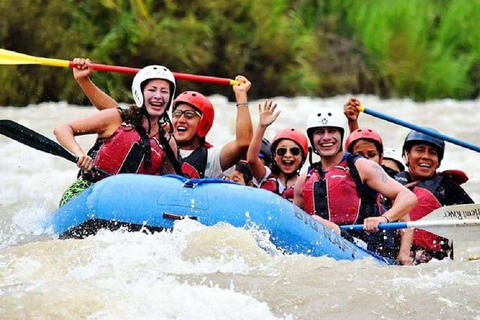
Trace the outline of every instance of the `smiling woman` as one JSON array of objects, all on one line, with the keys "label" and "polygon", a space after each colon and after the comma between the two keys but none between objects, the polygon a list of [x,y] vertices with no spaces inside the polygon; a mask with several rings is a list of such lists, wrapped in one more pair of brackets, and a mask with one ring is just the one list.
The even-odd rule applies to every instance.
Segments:
[{"label": "smiling woman", "polygon": [[276,134],[269,147],[273,160],[271,166],[261,159],[265,150],[265,141],[264,137],[267,127],[274,123],[281,112],[276,110],[277,104],[267,100],[263,105],[259,105],[259,123],[256,129],[247,153],[247,160],[253,175],[253,183],[260,188],[268,190],[281,196],[293,202],[294,191],[294,187],[300,171],[307,157],[308,151],[308,141],[304,134],[298,130],[290,127],[281,130]]},{"label": "smiling woman", "polygon": [[158,121],[159,118],[162,117],[168,107],[169,100],[171,95],[170,92],[170,84],[168,81],[159,79],[153,79],[145,83],[143,92],[145,103],[145,107],[148,114],[150,118]]},{"label": "smiling woman", "polygon": [[[93,115],[66,123],[56,127],[54,132],[57,139],[64,147],[78,157],[77,166],[81,169],[79,178],[64,194],[60,202],[61,206],[94,183],[106,177],[120,173],[136,173],[156,175],[161,175],[167,173],[174,173],[173,169],[176,162],[176,143],[164,129],[161,123],[166,121],[166,113],[172,102],[175,91],[175,80],[172,73],[166,67],[154,65],[146,67],[140,70],[135,77],[132,84],[132,93],[136,104],[125,110],[117,109],[107,109]],[[87,154],[78,143],[74,137],[90,133],[97,133],[97,141]],[[90,66],[82,64],[78,69],[74,69],[75,77]]]}]

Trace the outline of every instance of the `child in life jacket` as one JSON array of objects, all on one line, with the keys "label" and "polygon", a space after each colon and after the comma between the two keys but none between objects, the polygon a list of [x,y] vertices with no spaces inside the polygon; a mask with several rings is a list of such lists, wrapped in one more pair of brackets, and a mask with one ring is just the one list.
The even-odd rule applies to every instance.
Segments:
[{"label": "child in life jacket", "polygon": [[301,168],[305,162],[308,151],[308,141],[305,135],[298,130],[291,128],[284,129],[277,133],[271,143],[272,164],[271,168],[263,164],[258,154],[261,152],[262,140],[266,130],[279,116],[280,111],[275,111],[277,104],[267,100],[263,105],[259,104],[259,123],[255,131],[247,153],[247,160],[253,175],[255,184],[259,187],[273,192],[282,196],[290,201],[293,201],[294,191],[294,186]]}]

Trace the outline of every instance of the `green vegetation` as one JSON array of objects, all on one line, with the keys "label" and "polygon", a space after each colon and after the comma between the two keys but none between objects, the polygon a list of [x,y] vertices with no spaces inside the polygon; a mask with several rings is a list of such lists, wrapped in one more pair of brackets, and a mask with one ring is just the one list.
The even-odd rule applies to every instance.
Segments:
[{"label": "green vegetation", "polygon": [[[75,57],[90,57],[94,62],[122,66],[141,67],[151,64],[162,64],[174,71],[231,78],[243,73],[253,82],[252,97],[257,98],[285,95],[331,96],[348,93],[369,93],[387,97],[410,97],[416,100],[448,98],[469,99],[478,96],[480,88],[480,34],[477,30],[480,19],[480,1],[462,0],[341,0],[233,0],[229,1],[213,0],[26,0],[22,1],[0,0],[0,48],[36,56],[71,60]],[[2,66],[0,70],[0,105],[20,106],[45,101],[66,101],[77,104],[88,103],[72,77],[71,70],[40,66]],[[94,76],[95,83],[119,101],[131,101],[130,90],[131,76],[118,74],[97,72]],[[206,94],[219,93],[231,97],[231,91],[228,87],[179,81],[179,90],[199,90]]]}]

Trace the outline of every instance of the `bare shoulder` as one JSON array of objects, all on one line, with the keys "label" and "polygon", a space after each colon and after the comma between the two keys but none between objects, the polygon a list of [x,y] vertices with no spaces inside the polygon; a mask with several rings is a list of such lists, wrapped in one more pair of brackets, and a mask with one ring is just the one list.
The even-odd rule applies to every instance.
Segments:
[{"label": "bare shoulder", "polygon": [[113,120],[116,119],[120,119],[121,121],[121,114],[119,109],[115,108],[108,108],[110,109],[105,109],[100,111],[98,114],[105,118],[108,118]]}]

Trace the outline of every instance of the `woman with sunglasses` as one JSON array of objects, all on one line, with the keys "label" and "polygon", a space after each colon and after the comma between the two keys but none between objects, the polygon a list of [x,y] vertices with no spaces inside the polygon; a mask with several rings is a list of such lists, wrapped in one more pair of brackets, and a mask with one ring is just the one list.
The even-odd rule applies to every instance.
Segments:
[{"label": "woman with sunglasses", "polygon": [[270,101],[266,101],[263,106],[259,104],[259,123],[253,137],[247,153],[247,160],[253,174],[255,182],[259,187],[276,193],[292,202],[294,194],[293,189],[301,168],[306,159],[308,145],[308,141],[304,134],[297,130],[292,128],[284,129],[277,133],[271,143],[271,151],[273,160],[271,169],[263,164],[259,156],[262,143],[262,139],[268,126],[272,124],[277,118],[281,111],[275,112],[277,105]]},{"label": "woman with sunglasses", "polygon": [[[220,147],[214,147],[206,141],[206,136],[213,124],[214,118],[214,108],[210,101],[201,93],[193,91],[186,91],[180,94],[173,102],[172,122],[166,117],[165,125],[172,128],[174,137],[177,141],[183,175],[193,178],[220,178],[231,173],[236,163],[245,156],[252,136],[252,124],[249,110],[247,93],[252,85],[247,78],[239,75],[235,78],[240,84],[232,86],[236,100],[236,139]],[[75,79],[95,107],[100,110],[112,108],[118,108],[118,103],[100,89],[88,78],[93,72],[92,62],[87,59],[75,59],[74,61],[81,71],[75,75]]]},{"label": "woman with sunglasses", "polygon": [[[132,85],[132,92],[135,102],[129,109],[108,109],[82,119],[75,120],[61,125],[55,128],[54,133],[59,143],[78,157],[77,166],[81,169],[79,178],[67,191],[62,197],[60,205],[62,205],[92,184],[108,176],[123,173],[136,173],[158,175],[169,173],[174,173],[173,166],[176,161],[175,157],[168,159],[167,150],[172,155],[177,154],[177,147],[175,139],[170,139],[171,135],[164,130],[161,124],[165,119],[167,111],[172,103],[176,86],[173,74],[166,67],[155,65],[142,68],[134,78]],[[94,145],[87,154],[75,139],[76,136],[97,133],[97,139]],[[74,68],[74,75],[82,70]]]}]

